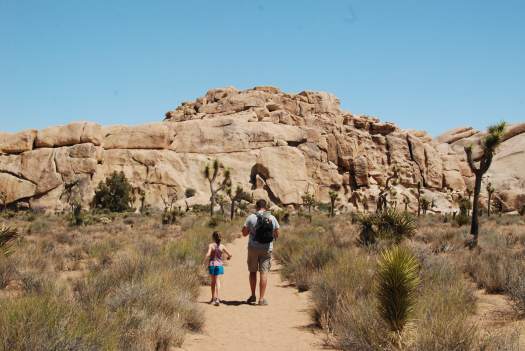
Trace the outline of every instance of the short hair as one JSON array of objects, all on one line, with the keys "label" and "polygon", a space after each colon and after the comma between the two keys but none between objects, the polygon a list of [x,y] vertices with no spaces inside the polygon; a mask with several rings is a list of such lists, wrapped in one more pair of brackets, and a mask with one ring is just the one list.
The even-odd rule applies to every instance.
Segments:
[{"label": "short hair", "polygon": [[256,209],[259,210],[264,208],[265,210],[267,206],[267,204],[266,200],[262,199],[259,199],[256,203]]}]

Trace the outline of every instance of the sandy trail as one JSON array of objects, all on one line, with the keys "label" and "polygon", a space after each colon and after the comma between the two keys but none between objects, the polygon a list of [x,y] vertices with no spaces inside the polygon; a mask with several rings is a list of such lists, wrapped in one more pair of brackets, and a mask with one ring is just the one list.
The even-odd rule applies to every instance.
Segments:
[{"label": "sandy trail", "polygon": [[272,262],[272,271],[269,277],[267,296],[270,306],[252,306],[243,303],[250,294],[246,264],[247,238],[239,238],[226,247],[234,256],[225,268],[225,274],[222,278],[221,299],[225,302],[218,307],[206,304],[210,299],[210,287],[202,287],[199,302],[203,304],[206,320],[203,334],[192,334],[188,335],[182,349],[188,351],[214,351],[229,350],[234,351],[249,350],[253,351],[264,350],[276,351],[280,350],[293,351],[323,350],[323,342],[320,333],[314,334],[309,326],[311,322],[308,313],[308,296],[304,293],[300,294],[294,289],[281,280],[275,262]]}]

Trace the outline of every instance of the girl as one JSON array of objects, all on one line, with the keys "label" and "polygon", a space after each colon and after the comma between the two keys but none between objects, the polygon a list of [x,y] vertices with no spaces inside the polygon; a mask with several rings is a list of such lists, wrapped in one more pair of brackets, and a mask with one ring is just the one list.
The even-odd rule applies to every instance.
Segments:
[{"label": "girl", "polygon": [[224,252],[227,256],[227,260],[231,259],[232,255],[226,250],[225,246],[221,244],[222,237],[220,232],[214,230],[212,237],[214,242],[209,244],[208,251],[206,255],[206,259],[209,260],[209,272],[211,279],[211,287],[212,297],[210,303],[212,303],[216,306],[220,305],[219,295],[220,281],[220,275],[224,275],[224,269],[222,259],[222,255]]}]

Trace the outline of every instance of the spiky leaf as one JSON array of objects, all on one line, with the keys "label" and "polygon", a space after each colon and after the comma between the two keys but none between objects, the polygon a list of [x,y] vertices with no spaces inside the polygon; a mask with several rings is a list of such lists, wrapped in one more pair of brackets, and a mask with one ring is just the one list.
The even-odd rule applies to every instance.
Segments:
[{"label": "spiky leaf", "polygon": [[419,264],[416,258],[408,249],[397,246],[395,246],[382,252],[381,256],[378,263],[377,280],[377,289],[376,294],[378,301],[378,307],[380,315],[389,326],[392,332],[400,333],[410,319],[415,306],[417,290],[419,283]]},{"label": "spiky leaf", "polygon": [[18,237],[19,235],[16,229],[5,226],[1,226],[3,227],[0,227],[0,255],[6,256],[10,254],[12,251],[14,242]]}]

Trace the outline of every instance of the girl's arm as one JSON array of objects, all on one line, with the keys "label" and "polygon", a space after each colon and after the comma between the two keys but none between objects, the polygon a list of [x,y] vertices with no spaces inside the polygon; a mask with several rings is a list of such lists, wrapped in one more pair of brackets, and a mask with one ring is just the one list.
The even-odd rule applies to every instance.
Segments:
[{"label": "girl's arm", "polygon": [[228,256],[227,260],[228,258],[228,260],[231,259],[232,255],[227,251],[226,247],[223,247],[222,251],[226,253]]},{"label": "girl's arm", "polygon": [[205,257],[204,258],[203,263],[207,263],[205,262],[210,258],[212,250],[211,244],[209,244],[208,249],[208,250]]}]

